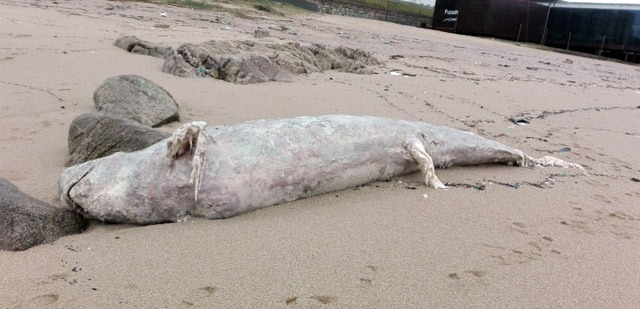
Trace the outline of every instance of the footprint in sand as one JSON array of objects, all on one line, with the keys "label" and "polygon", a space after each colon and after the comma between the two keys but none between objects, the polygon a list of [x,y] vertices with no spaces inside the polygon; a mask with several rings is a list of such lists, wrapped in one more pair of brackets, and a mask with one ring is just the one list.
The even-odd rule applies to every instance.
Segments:
[{"label": "footprint in sand", "polygon": [[62,281],[70,285],[74,285],[78,283],[78,280],[74,274],[70,272],[65,272],[67,273],[58,273],[50,275],[46,278],[49,280],[45,280],[38,283],[40,285],[44,285],[53,283],[58,281]]},{"label": "footprint in sand", "polygon": [[546,251],[550,246],[553,240],[551,237],[545,236],[541,239],[530,241],[528,244],[529,248],[529,253],[533,256],[542,257]]},{"label": "footprint in sand", "polygon": [[469,276],[473,278],[481,278],[487,275],[487,272],[483,270],[467,270],[462,273],[464,274],[460,274],[453,272],[448,274],[449,279],[459,280],[465,277],[462,276]]},{"label": "footprint in sand", "polygon": [[486,276],[487,272],[482,270],[468,270],[464,272],[468,274],[469,274],[477,278],[480,278]]},{"label": "footprint in sand", "polygon": [[378,267],[374,265],[367,265],[363,270],[361,275],[359,278],[360,283],[363,285],[370,286],[372,285],[378,271]]},{"label": "footprint in sand", "polygon": [[512,224],[511,229],[519,233],[526,235],[528,235],[528,233],[526,230],[526,226],[524,223],[518,222],[512,222]]},{"label": "footprint in sand", "polygon": [[640,193],[638,192],[632,191],[634,192],[625,192],[624,195],[632,197],[640,197]]},{"label": "footprint in sand", "polygon": [[610,210],[597,210],[591,214],[587,213],[580,213],[579,216],[584,220],[563,220],[559,223],[570,228],[575,231],[594,235],[609,232],[613,234],[618,238],[623,239],[631,239],[640,236],[640,229],[636,222],[637,218],[619,210],[611,212]]},{"label": "footprint in sand", "polygon": [[610,187],[610,185],[602,182],[598,180],[594,179],[585,179],[584,182],[585,183],[589,185],[591,185],[597,187],[602,187],[606,188]]},{"label": "footprint in sand", "polygon": [[284,301],[286,305],[291,306],[298,306],[307,308],[308,307],[313,307],[319,305],[328,305],[337,302],[337,297],[326,295],[313,295],[308,297],[301,297],[295,296],[288,298]]},{"label": "footprint in sand", "polygon": [[201,301],[205,300],[213,295],[218,289],[217,287],[209,286],[205,286],[196,289],[192,291],[190,297],[181,301],[180,308],[188,308],[194,306],[198,307],[202,307]]},{"label": "footprint in sand", "polygon": [[610,204],[613,202],[610,199],[602,195],[598,194],[595,194],[591,197],[598,201],[608,204]]},{"label": "footprint in sand", "polygon": [[325,305],[335,302],[337,298],[332,296],[322,295],[312,295],[314,296],[310,296],[309,298],[317,301]]},{"label": "footprint in sand", "polygon": [[50,305],[56,303],[59,299],[59,295],[57,294],[48,294],[44,295],[40,295],[33,298],[28,301],[27,306],[28,307],[40,307]]},{"label": "footprint in sand", "polygon": [[293,297],[288,298],[285,300],[285,304],[288,305],[290,305],[295,304],[298,298],[297,296],[293,296]]},{"label": "footprint in sand", "polygon": [[584,220],[563,220],[559,222],[561,223],[559,224],[569,227],[575,231],[580,232],[586,233],[592,235],[596,235],[595,231],[592,226],[588,221]]},{"label": "footprint in sand", "polygon": [[607,215],[609,218],[613,218],[623,220],[636,220],[636,218],[621,211],[614,211],[616,212],[612,212]]},{"label": "footprint in sand", "polygon": [[510,265],[527,263],[528,262],[541,259],[550,254],[560,254],[560,251],[550,248],[553,240],[550,236],[544,236],[539,233],[529,231],[529,227],[525,223],[519,222],[512,222],[510,228],[514,231],[524,235],[537,235],[539,236],[529,237],[530,240],[525,244],[514,248],[508,248],[499,245],[483,244],[489,251],[489,256],[495,260],[498,265]]},{"label": "footprint in sand", "polygon": [[609,231],[613,234],[622,239],[632,239],[638,235],[639,230],[635,222],[637,219],[633,216],[625,213],[621,211],[615,211],[607,214],[606,217],[609,222],[610,226]]},{"label": "footprint in sand", "polygon": [[486,248],[492,248],[495,252],[489,254],[489,256],[495,260],[499,265],[511,265],[522,264],[541,259],[551,253],[556,254],[560,254],[560,252],[556,250],[548,248],[551,242],[543,239],[541,240],[531,241],[525,246],[518,248],[508,249],[503,247],[484,244]]}]

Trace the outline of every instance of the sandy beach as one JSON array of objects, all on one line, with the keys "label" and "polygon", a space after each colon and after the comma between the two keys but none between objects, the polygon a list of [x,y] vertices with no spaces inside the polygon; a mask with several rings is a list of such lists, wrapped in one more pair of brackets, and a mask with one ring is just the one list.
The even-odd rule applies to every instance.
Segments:
[{"label": "sandy beach", "polygon": [[[0,308],[359,308],[636,308],[640,287],[640,195],[640,173],[640,66],[560,53],[493,39],[463,36],[371,20],[307,13],[280,16],[249,10],[250,18],[240,18],[228,12],[206,11],[144,3],[90,0],[76,1],[0,0],[0,175],[34,197],[59,207],[57,182],[67,157],[67,134],[71,121],[81,113],[94,112],[93,92],[107,77],[136,73],[164,87],[179,102],[181,120],[161,127],[169,133],[184,122],[199,120],[222,125],[257,119],[330,114],[368,115],[428,122],[470,131],[540,157],[550,155],[585,166],[588,176],[571,169],[498,166],[457,167],[435,171],[443,182],[486,186],[484,190],[460,187],[438,190],[425,187],[418,174],[275,206],[223,220],[192,219],[186,222],[137,227],[93,222],[85,232],[19,252],[0,251]],[[329,71],[298,76],[295,82],[240,85],[207,78],[182,78],[161,72],[163,59],[129,53],[112,45],[115,39],[126,34],[172,46],[216,40],[253,40],[354,47],[371,52],[385,64],[373,68],[377,74],[362,75]],[[256,39],[252,35],[257,28],[268,29],[271,37]],[[295,34],[270,29],[284,25],[295,30]],[[516,125],[509,118],[528,120],[528,125]]]}]

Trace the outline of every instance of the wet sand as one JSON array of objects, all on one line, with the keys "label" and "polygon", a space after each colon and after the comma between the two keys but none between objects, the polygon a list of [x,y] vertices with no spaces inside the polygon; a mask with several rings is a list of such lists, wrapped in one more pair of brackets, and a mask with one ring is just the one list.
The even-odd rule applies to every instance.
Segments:
[{"label": "wet sand", "polygon": [[[70,122],[79,114],[94,111],[92,92],[109,76],[138,73],[167,89],[180,104],[182,122],[204,120],[216,124],[231,124],[254,119],[330,114],[369,115],[423,121],[475,132],[539,157],[550,154],[586,166],[590,177],[573,170],[494,166],[464,167],[436,171],[442,181],[473,186],[483,183],[485,190],[461,187],[438,191],[424,187],[418,174],[272,207],[224,220],[193,220],[183,223],[140,227],[92,223],[88,231],[20,252],[0,252],[0,308],[28,308],[48,305],[53,308],[123,307],[262,308],[287,307],[311,308],[550,307],[633,307],[640,292],[640,250],[640,184],[630,178],[640,178],[640,126],[640,67],[632,65],[568,55],[491,39],[468,37],[369,20],[314,14],[297,14],[285,17],[253,12],[254,19],[239,18],[224,12],[209,12],[132,2],[0,0],[0,175],[37,198],[57,207],[57,181],[67,157],[67,133]],[[366,49],[385,62],[370,76],[329,71],[299,77],[296,82],[238,85],[205,78],[181,78],[161,72],[162,59],[128,53],[111,45],[117,37],[129,33],[148,41],[172,45],[231,39],[253,40],[253,30],[285,25],[293,28],[298,35],[273,30],[261,41],[315,43]],[[529,120],[526,126],[515,125],[509,118]],[[162,128],[170,132],[180,124],[176,122]],[[393,69],[411,76],[391,75]],[[154,27],[159,23],[169,24],[168,29]],[[534,186],[553,179],[545,188]]]}]

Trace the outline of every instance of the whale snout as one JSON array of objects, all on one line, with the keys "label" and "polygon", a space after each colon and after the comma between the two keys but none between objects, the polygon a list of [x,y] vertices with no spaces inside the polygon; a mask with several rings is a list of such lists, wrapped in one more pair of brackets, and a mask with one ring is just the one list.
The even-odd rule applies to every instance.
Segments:
[{"label": "whale snout", "polygon": [[59,181],[59,194],[61,206],[74,211],[80,214],[85,214],[84,208],[72,198],[73,194],[72,193],[73,188],[89,174],[95,166],[95,161],[88,161],[71,168],[67,168],[61,175]]}]

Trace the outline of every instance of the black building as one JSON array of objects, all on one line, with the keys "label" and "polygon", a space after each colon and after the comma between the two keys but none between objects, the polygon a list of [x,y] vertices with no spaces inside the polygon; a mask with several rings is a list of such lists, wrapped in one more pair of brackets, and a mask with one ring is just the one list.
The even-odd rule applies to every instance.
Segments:
[{"label": "black building", "polygon": [[636,63],[640,62],[640,4],[603,4],[542,0],[438,0],[435,4],[432,29],[471,35],[486,36],[524,42],[528,42],[620,59]]},{"label": "black building", "polygon": [[543,41],[545,45],[590,53],[637,63],[640,63],[640,5],[604,4],[572,3],[558,2],[552,3],[548,23],[548,32]]}]

